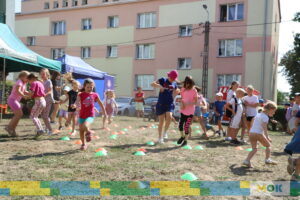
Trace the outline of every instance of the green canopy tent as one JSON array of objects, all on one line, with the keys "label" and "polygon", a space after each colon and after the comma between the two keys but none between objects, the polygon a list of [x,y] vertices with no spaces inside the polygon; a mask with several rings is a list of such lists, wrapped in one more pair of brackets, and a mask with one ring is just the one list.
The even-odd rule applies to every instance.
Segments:
[{"label": "green canopy tent", "polygon": [[[61,71],[61,62],[48,59],[34,52],[27,48],[11,29],[5,24],[0,23],[0,70],[2,74],[2,87],[3,85],[2,92],[1,103],[3,106],[4,100],[5,88],[6,74],[10,72],[18,72],[22,70],[32,71],[37,72],[41,70],[42,68],[46,68],[53,71]],[[1,113],[1,120],[2,118],[2,112]]]}]

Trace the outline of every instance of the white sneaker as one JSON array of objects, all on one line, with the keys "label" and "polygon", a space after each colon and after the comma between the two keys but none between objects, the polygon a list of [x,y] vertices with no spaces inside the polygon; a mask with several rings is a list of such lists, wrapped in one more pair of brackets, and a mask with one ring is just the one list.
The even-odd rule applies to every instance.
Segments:
[{"label": "white sneaker", "polygon": [[231,141],[233,139],[230,137],[225,137],[225,141]]},{"label": "white sneaker", "polygon": [[48,130],[47,132],[48,136],[54,135],[53,134],[53,132]]},{"label": "white sneaker", "polygon": [[277,165],[277,162],[270,159],[270,158],[266,160],[265,159],[265,164],[276,165]]},{"label": "white sneaker", "polygon": [[158,141],[159,144],[164,144],[164,139],[162,138],[161,137]]},{"label": "white sneaker", "polygon": [[71,136],[74,136],[78,133],[77,132],[75,129],[72,133],[71,131]]},{"label": "white sneaker", "polygon": [[245,160],[243,162],[243,166],[245,166],[251,168],[252,168],[252,166],[250,162],[251,161]]},{"label": "white sneaker", "polygon": [[168,139],[168,135],[166,131],[163,136],[164,139]]}]

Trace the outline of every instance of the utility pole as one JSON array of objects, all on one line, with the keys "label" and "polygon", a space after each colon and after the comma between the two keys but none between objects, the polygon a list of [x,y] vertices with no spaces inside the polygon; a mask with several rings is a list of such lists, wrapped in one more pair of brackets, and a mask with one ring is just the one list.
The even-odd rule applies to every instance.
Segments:
[{"label": "utility pole", "polygon": [[203,65],[202,82],[202,95],[203,93],[204,97],[207,97],[208,91],[208,71],[209,47],[209,36],[210,26],[210,22],[207,20],[205,23],[205,27],[204,34],[205,32],[204,45],[204,50],[202,56],[203,54]]}]

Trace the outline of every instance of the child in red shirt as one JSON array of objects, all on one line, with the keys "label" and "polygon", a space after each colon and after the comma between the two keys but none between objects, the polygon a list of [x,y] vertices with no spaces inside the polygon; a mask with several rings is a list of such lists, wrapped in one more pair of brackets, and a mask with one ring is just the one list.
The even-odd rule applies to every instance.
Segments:
[{"label": "child in red shirt", "polygon": [[143,119],[144,115],[144,92],[143,92],[141,87],[137,87],[137,91],[135,95],[135,101],[136,109],[136,113],[137,117],[142,117]]}]

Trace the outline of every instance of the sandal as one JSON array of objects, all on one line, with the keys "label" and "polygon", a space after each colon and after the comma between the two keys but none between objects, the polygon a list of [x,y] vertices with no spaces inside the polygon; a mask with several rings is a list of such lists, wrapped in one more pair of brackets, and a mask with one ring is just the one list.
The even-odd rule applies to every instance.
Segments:
[{"label": "sandal", "polygon": [[87,146],[88,147],[86,144],[82,144],[80,148],[80,150],[87,150]]},{"label": "sandal", "polygon": [[6,132],[7,130],[8,135],[12,137],[13,135],[13,130],[9,129],[9,127],[7,126],[3,129],[5,129]]}]

